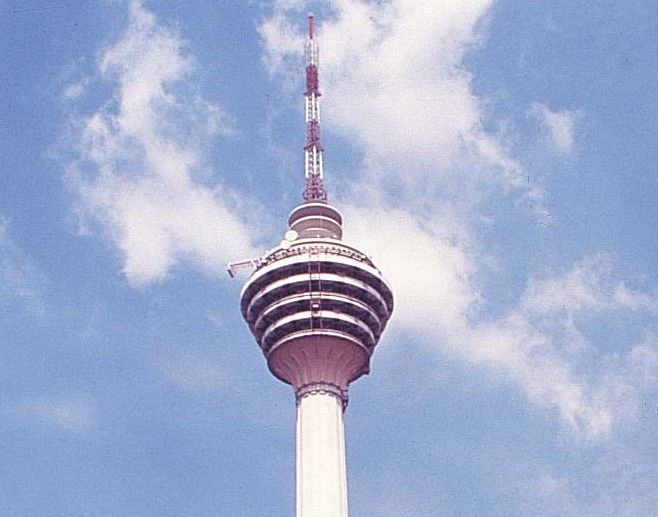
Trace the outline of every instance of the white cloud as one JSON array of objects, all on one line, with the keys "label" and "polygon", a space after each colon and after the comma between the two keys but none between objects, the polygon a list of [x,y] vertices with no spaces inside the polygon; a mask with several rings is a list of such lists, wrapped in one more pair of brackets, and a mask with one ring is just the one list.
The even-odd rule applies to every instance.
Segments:
[{"label": "white cloud", "polygon": [[614,301],[615,289],[611,283],[611,258],[601,255],[597,257],[588,258],[578,263],[565,275],[557,278],[550,278],[540,281],[531,281],[524,294],[523,305],[524,310],[540,314],[548,314],[560,312],[570,315],[577,311],[599,309]]},{"label": "white cloud", "polygon": [[523,296],[522,306],[523,310],[538,316],[552,316],[556,315],[571,318],[578,312],[588,311],[591,313],[603,311],[617,311],[622,310],[654,314],[658,313],[658,297],[654,292],[639,290],[628,285],[621,279],[615,270],[613,256],[601,253],[594,256],[587,257],[573,265],[572,269],[563,276],[531,281]]},{"label": "white cloud", "polygon": [[624,285],[618,285],[615,290],[613,295],[614,303],[632,310],[638,310],[651,312],[658,315],[658,296],[654,293],[648,293],[632,289]]},{"label": "white cloud", "polygon": [[12,305],[8,310],[19,308],[26,310],[28,314],[38,319],[45,315],[46,307],[43,295],[43,290],[45,279],[42,273],[28,256],[17,246],[10,234],[8,221],[0,215],[0,302]]},{"label": "white cloud", "polygon": [[[101,51],[98,61],[100,79],[113,87],[112,95],[96,112],[74,119],[67,141],[76,158],[68,166],[67,180],[78,195],[77,210],[84,228],[99,222],[105,235],[123,253],[124,272],[130,282],[140,284],[162,279],[179,262],[184,261],[211,272],[221,271],[227,261],[253,253],[247,228],[237,213],[244,212],[244,200],[219,182],[210,185],[208,158],[204,150],[215,135],[233,131],[230,118],[221,108],[202,99],[195,90],[192,79],[195,63],[177,32],[158,23],[153,14],[136,1],[129,3],[129,25],[119,41]],[[66,91],[79,96],[87,83],[83,81],[70,86]]]},{"label": "white cloud", "polygon": [[635,346],[631,351],[629,355],[630,370],[632,375],[641,382],[643,386],[652,387],[658,383],[658,338],[652,333],[648,333],[645,340],[640,344]]},{"label": "white cloud", "polygon": [[[471,280],[474,272],[475,266],[458,242],[454,242],[457,235],[444,225],[434,224],[429,220],[422,223],[407,211],[390,209],[383,210],[375,204],[341,204],[346,226],[345,231],[346,238],[356,243],[375,258],[377,264],[384,272],[394,287],[396,298],[395,321],[401,325],[413,328],[422,328],[431,323],[436,330],[451,334],[462,328],[473,305],[478,299],[477,291]],[[377,231],[373,233],[372,220],[378,220]]]},{"label": "white cloud", "polygon": [[533,102],[528,113],[536,119],[541,125],[550,143],[558,150],[562,152],[572,152],[574,148],[574,139],[575,127],[579,112],[571,110],[566,110],[554,111],[541,102]]},{"label": "white cloud", "polygon": [[[608,437],[617,421],[635,417],[635,409],[645,387],[657,373],[655,348],[648,341],[635,347],[622,343],[619,347],[626,347],[625,358],[620,363],[618,347],[606,353],[577,322],[577,315],[598,316],[602,318],[617,317],[630,312],[652,316],[657,299],[652,294],[629,287],[616,273],[612,257],[601,254],[583,259],[561,275],[540,280],[531,279],[518,303],[496,320],[478,317],[482,296],[475,281],[479,255],[464,252],[469,247],[459,225],[445,223],[450,217],[436,217],[442,224],[430,219],[421,222],[410,213],[382,206],[379,202],[342,202],[346,223],[346,237],[374,256],[377,263],[393,286],[396,297],[396,307],[391,326],[406,335],[414,331],[429,348],[486,367],[494,378],[516,385],[534,405],[555,411],[575,436],[593,440]],[[377,220],[377,230],[373,231],[372,220]]]},{"label": "white cloud", "polygon": [[[603,372],[599,381],[578,374],[570,356],[559,344],[562,334],[562,321],[550,326],[536,324],[524,308],[532,298],[537,305],[543,291],[550,291],[550,286],[557,286],[547,302],[549,308],[556,304],[581,310],[594,300],[602,296],[600,292],[590,293],[585,286],[573,286],[572,278],[591,278],[597,273],[583,269],[594,260],[585,260],[562,278],[547,280],[543,285],[533,282],[517,307],[495,320],[477,319],[477,309],[481,299],[474,281],[476,270],[475,258],[464,252],[464,245],[447,233],[436,234],[438,226],[429,221],[424,226],[411,215],[400,211],[384,210],[376,205],[349,207],[343,210],[347,221],[346,236],[375,257],[378,265],[395,288],[396,308],[391,327],[401,329],[403,333],[416,332],[429,348],[487,367],[493,376],[517,385],[530,401],[542,407],[556,410],[562,420],[576,435],[594,439],[604,437],[610,432],[619,403],[618,394],[603,384]],[[372,220],[378,220],[377,232],[372,231]]]},{"label": "white cloud", "polygon": [[84,93],[88,86],[90,81],[89,77],[85,77],[77,81],[72,82],[66,85],[62,94],[65,100],[74,100],[80,97]]},{"label": "white cloud", "polygon": [[263,61],[269,72],[273,74],[278,73],[283,75],[286,87],[291,88],[296,84],[299,74],[294,72],[294,66],[291,66],[291,60],[293,65],[302,54],[304,41],[302,35],[296,31],[290,21],[280,14],[278,14],[273,17],[264,21],[259,28],[260,36],[269,43],[264,49]]},{"label": "white cloud", "polygon": [[190,392],[213,392],[224,389],[227,385],[228,373],[223,365],[215,360],[188,352],[184,352],[158,359],[156,367],[161,373],[166,381],[179,389]]},{"label": "white cloud", "polygon": [[536,488],[540,496],[551,497],[557,494],[563,493],[568,487],[568,480],[564,478],[558,477],[548,473],[539,477]]},{"label": "white cloud", "polygon": [[78,433],[88,432],[94,425],[96,420],[96,406],[93,399],[84,395],[68,394],[66,395],[52,395],[27,398],[12,405],[5,405],[4,410],[5,415],[16,419],[53,427],[66,431]]},{"label": "white cloud", "polygon": [[[638,296],[651,296],[629,288],[615,273],[611,257],[598,255],[584,258],[562,275],[540,281],[530,280],[517,308],[513,310],[504,318],[490,325],[483,336],[481,325],[475,328],[475,338],[492,349],[495,356],[502,354],[502,365],[523,388],[530,399],[540,405],[557,408],[562,419],[582,436],[595,439],[609,435],[616,420],[635,416],[635,408],[642,386],[636,373],[623,364],[613,365],[620,353],[616,346],[606,352],[578,323],[578,316],[606,318],[620,317],[629,312],[651,314],[647,307],[632,306],[618,299],[616,293],[622,290]],[[633,356],[643,355],[644,350],[636,347],[626,352],[627,361],[632,361]],[[621,343],[622,350],[631,348],[628,343]],[[573,355],[573,349],[579,350],[580,354]]]}]

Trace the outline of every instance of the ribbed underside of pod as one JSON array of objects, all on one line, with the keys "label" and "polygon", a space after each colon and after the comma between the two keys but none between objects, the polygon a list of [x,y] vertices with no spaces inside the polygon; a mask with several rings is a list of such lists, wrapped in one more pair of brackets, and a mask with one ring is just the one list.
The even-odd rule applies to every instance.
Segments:
[{"label": "ribbed underside of pod", "polygon": [[298,388],[310,383],[323,382],[343,387],[368,371],[370,356],[381,335],[393,309],[393,297],[390,288],[368,257],[341,241],[323,238],[298,239],[287,249],[280,248],[268,255],[244,286],[241,301],[242,313],[262,350],[274,375]]}]

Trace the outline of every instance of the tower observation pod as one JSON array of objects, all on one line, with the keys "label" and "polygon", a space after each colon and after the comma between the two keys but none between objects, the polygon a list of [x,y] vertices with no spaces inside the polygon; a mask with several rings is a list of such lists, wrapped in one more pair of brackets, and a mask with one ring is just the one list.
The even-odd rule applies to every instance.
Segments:
[{"label": "tower observation pod", "polygon": [[342,240],[342,215],[329,204],[323,182],[323,150],[320,138],[319,112],[318,48],[314,32],[314,18],[310,13],[306,57],[306,86],[305,97],[306,129],[304,202],[291,211],[288,221],[288,230],[281,244],[260,258],[229,264],[230,275],[243,267],[254,268],[241,293],[241,312],[263,353],[272,374],[293,387],[297,404],[296,453],[296,517],[347,517],[348,511],[343,413],[348,405],[348,386],[369,371],[370,359],[393,310],[393,295],[390,287],[368,256]]}]

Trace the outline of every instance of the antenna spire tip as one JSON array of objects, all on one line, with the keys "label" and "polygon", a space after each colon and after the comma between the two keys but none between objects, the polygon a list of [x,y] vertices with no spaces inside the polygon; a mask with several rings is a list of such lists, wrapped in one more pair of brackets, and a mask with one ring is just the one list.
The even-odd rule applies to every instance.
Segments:
[{"label": "antenna spire tip", "polygon": [[314,29],[314,15],[311,11],[308,14],[308,20],[309,36],[312,40],[313,37]]}]

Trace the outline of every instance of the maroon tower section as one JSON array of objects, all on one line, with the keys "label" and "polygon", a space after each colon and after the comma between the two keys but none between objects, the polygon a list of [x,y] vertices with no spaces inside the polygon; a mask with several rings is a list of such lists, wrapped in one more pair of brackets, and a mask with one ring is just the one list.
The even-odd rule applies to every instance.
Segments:
[{"label": "maroon tower section", "polygon": [[314,33],[314,18],[311,13],[308,18],[308,37],[305,50],[306,62],[305,73],[306,77],[305,102],[306,144],[304,148],[305,154],[305,186],[303,196],[305,201],[312,202],[316,201],[327,202],[327,196],[323,183],[323,149],[321,141],[320,124],[320,104],[319,100],[321,95],[319,87],[319,50]]}]

